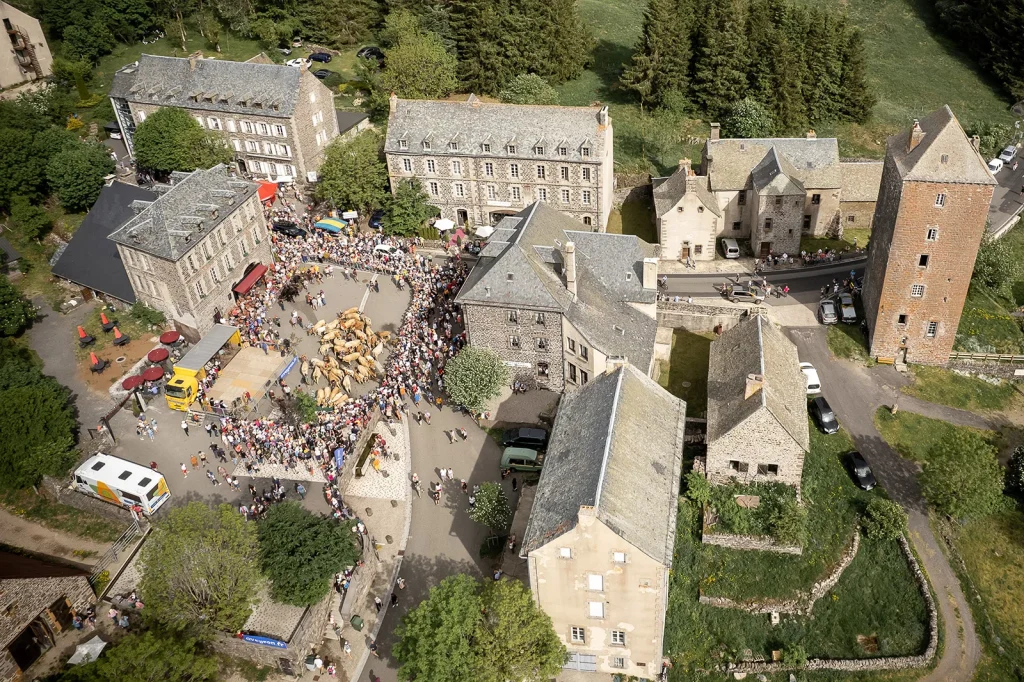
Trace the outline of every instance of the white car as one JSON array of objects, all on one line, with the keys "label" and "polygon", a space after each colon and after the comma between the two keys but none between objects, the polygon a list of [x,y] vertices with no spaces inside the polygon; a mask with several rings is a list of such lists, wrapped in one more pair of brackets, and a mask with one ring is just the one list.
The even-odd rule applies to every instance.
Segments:
[{"label": "white car", "polygon": [[402,256],[403,252],[401,248],[384,243],[375,245],[374,252],[380,254]]},{"label": "white car", "polygon": [[286,61],[286,66],[296,67],[300,67],[304,66],[307,68],[309,68],[311,64],[310,60],[303,58],[297,58]]},{"label": "white car", "polygon": [[988,168],[990,172],[994,174],[1000,171],[1004,167],[1004,163],[1001,159],[997,158],[988,162]]},{"label": "white car", "polygon": [[1006,164],[1008,164],[1014,159],[1017,154],[1017,147],[1014,145],[1009,145],[1003,149],[998,158]]},{"label": "white car", "polygon": [[807,394],[814,394],[821,393],[821,386],[817,371],[816,370],[811,363],[803,362],[799,363],[799,367],[805,377],[807,386],[806,389]]}]

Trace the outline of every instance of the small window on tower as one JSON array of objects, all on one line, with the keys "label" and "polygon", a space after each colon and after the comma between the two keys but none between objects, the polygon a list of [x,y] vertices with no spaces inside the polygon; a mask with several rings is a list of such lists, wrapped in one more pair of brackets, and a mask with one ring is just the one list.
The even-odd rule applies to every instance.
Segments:
[{"label": "small window on tower", "polygon": [[946,193],[938,193],[936,197],[934,205],[936,207],[944,207],[945,202],[946,198]]},{"label": "small window on tower", "polygon": [[940,158],[941,165],[942,164],[947,164],[949,160],[949,155],[947,154],[942,154]]},{"label": "small window on tower", "polygon": [[926,253],[919,256],[919,267],[927,267],[929,262],[929,257]]},{"label": "small window on tower", "polygon": [[926,336],[930,338],[935,337],[937,332],[937,321],[929,321],[927,328]]},{"label": "small window on tower", "polygon": [[908,317],[907,314],[900,314],[898,315],[897,324],[900,325],[906,325]]}]

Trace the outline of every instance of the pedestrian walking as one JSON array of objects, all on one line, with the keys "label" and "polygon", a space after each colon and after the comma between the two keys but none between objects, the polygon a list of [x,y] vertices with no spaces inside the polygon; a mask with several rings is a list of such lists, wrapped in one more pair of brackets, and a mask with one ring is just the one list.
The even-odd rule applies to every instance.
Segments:
[{"label": "pedestrian walking", "polygon": [[400,577],[398,577],[396,582],[397,582],[398,587],[400,590],[404,590],[406,582],[404,578]]},{"label": "pedestrian walking", "polygon": [[299,496],[303,501],[305,499],[306,491],[305,487],[300,483],[296,483],[296,491]]},{"label": "pedestrian walking", "polygon": [[150,424],[155,434],[158,434],[159,431],[157,419],[154,417],[150,419]]},{"label": "pedestrian walking", "polygon": [[147,425],[146,429],[148,437],[152,441],[156,440],[155,439],[155,432],[152,426]]},{"label": "pedestrian walking", "polygon": [[379,614],[383,607],[383,603],[379,596],[375,596],[374,598],[374,602],[376,610]]},{"label": "pedestrian walking", "polygon": [[390,600],[390,605],[391,607],[395,607],[397,605],[398,601],[398,595],[394,592],[392,592]]},{"label": "pedestrian walking", "polygon": [[210,481],[211,481],[212,485],[216,486],[220,484],[215,475],[208,468],[205,473]]},{"label": "pedestrian walking", "polygon": [[343,650],[346,656],[350,659],[352,658],[351,647],[350,643],[346,639],[343,646]]},{"label": "pedestrian walking", "polygon": [[184,432],[186,436],[189,436],[189,427],[187,422],[184,418],[181,423],[181,427]]},{"label": "pedestrian walking", "polygon": [[449,440],[450,444],[454,444],[455,442],[455,432],[454,430],[448,431],[450,430],[445,430],[444,432],[446,436]]},{"label": "pedestrian walking", "polygon": [[449,481],[454,481],[454,477],[453,470],[452,468],[447,468],[446,472],[446,476]]},{"label": "pedestrian walking", "polygon": [[199,451],[199,457],[201,462],[204,467],[207,463],[207,456],[205,452],[206,451]]},{"label": "pedestrian walking", "polygon": [[430,425],[430,420],[431,416],[429,411],[425,411],[423,414],[424,419],[427,425]]},{"label": "pedestrian walking", "polygon": [[199,463],[196,455],[192,455],[190,459],[190,462],[193,469],[197,468]]},{"label": "pedestrian walking", "polygon": [[512,488],[513,492],[517,491],[518,485],[517,479],[514,476],[512,479]]},{"label": "pedestrian walking", "polygon": [[188,473],[188,469],[184,463],[181,463],[180,465],[182,473],[183,473],[183,477],[187,478]]},{"label": "pedestrian walking", "polygon": [[212,437],[212,424],[208,423],[204,423],[204,428],[208,436],[208,437]]},{"label": "pedestrian walking", "polygon": [[461,491],[465,494],[468,494],[468,485],[465,479],[461,479],[460,482]]},{"label": "pedestrian walking", "polygon": [[371,641],[369,648],[371,653],[380,659],[380,655],[378,650],[378,646],[375,641]]},{"label": "pedestrian walking", "polygon": [[119,626],[126,631],[128,630],[130,625],[128,615],[124,613],[121,617],[119,621]]}]

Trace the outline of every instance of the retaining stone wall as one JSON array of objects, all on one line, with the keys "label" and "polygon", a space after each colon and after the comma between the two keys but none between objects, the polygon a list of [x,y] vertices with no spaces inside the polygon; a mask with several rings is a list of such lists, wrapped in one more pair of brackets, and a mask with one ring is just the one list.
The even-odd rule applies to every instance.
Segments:
[{"label": "retaining stone wall", "polygon": [[702,533],[702,540],[703,544],[715,545],[732,549],[745,550],[767,551],[784,554],[802,555],[802,547],[794,545],[787,545],[781,544],[770,538],[727,534],[716,534]]},{"label": "retaining stone wall", "polygon": [[732,328],[747,316],[760,313],[767,314],[767,308],[761,307],[718,306],[694,303],[659,301],[657,305],[657,322],[660,327],[682,328],[695,333],[708,333],[713,331],[720,324],[723,332]]},{"label": "retaining stone wall", "polygon": [[987,377],[995,377],[1006,380],[1015,381],[1024,380],[1024,376],[1019,376],[1014,373],[1019,370],[1024,370],[1024,364],[1018,363],[1004,363],[963,360],[950,360],[946,365],[946,369]]},{"label": "retaining stone wall", "polygon": [[118,524],[129,524],[133,522],[133,517],[129,510],[68,488],[65,483],[49,476],[44,476],[40,485],[41,493],[61,503],[77,509],[95,514]]}]

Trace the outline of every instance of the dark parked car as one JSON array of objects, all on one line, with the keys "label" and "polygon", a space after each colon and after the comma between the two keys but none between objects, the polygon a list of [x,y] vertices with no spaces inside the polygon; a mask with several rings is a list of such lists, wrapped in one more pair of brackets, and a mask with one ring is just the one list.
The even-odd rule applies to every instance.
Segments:
[{"label": "dark parked car", "polygon": [[817,397],[810,402],[810,411],[822,432],[826,434],[834,434],[838,432],[839,425],[834,413],[824,397]]},{"label": "dark parked car", "polygon": [[503,447],[510,447],[527,448],[535,450],[545,450],[548,440],[548,432],[542,429],[521,427],[505,430],[503,435],[502,444]]},{"label": "dark parked car", "polygon": [[855,451],[850,454],[850,461],[851,471],[858,486],[865,490],[872,490],[876,485],[876,480],[868,463],[860,453]]},{"label": "dark parked car", "polygon": [[324,63],[328,63],[332,60],[332,56],[330,54],[322,52],[317,52],[309,55],[308,60]]},{"label": "dark parked car", "polygon": [[382,222],[384,214],[384,210],[375,210],[371,215],[369,219],[369,227],[373,229],[378,229],[378,230],[382,228]]},{"label": "dark parked car", "polygon": [[324,69],[320,69],[312,72],[315,77],[322,80],[325,79],[333,73],[329,70]]},{"label": "dark parked car", "polygon": [[384,59],[384,53],[378,46],[367,46],[360,49],[356,54],[357,57],[362,59],[366,58],[373,59],[380,61]]},{"label": "dark parked car", "polygon": [[305,230],[297,226],[296,223],[289,221],[274,221],[272,225],[273,230],[289,237],[305,237],[307,233]]}]

